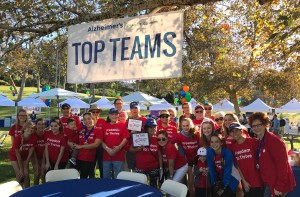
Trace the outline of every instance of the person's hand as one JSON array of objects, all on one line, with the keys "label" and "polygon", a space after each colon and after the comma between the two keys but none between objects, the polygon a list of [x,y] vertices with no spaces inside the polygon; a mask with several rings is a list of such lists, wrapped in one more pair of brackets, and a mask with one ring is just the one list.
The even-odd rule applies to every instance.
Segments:
[{"label": "person's hand", "polygon": [[80,149],[84,147],[82,145],[74,144],[74,148],[76,149]]},{"label": "person's hand", "polygon": [[162,179],[164,173],[162,168],[160,168],[159,173],[159,180],[163,180]]},{"label": "person's hand", "polygon": [[21,180],[25,177],[24,176],[23,170],[19,170],[18,174],[17,175],[18,179]]},{"label": "person's hand", "polygon": [[202,173],[204,176],[208,176],[208,169],[203,169]]},{"label": "person's hand", "polygon": [[54,170],[58,170],[58,164],[55,164]]},{"label": "person's hand", "polygon": [[45,165],[45,170],[48,171],[50,167],[50,165],[51,164],[47,163]]},{"label": "person's hand", "polygon": [[243,187],[247,193],[248,192],[249,192],[251,187],[249,183],[244,179],[242,179]]},{"label": "person's hand", "polygon": [[278,191],[274,188],[274,192],[276,196],[278,196],[282,195],[282,192]]}]

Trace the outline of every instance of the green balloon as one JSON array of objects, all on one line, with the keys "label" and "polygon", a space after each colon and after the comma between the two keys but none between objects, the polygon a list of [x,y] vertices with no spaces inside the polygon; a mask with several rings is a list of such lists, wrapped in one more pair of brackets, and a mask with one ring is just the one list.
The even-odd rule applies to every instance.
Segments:
[{"label": "green balloon", "polygon": [[50,90],[50,86],[48,84],[46,87],[46,90]]},{"label": "green balloon", "polygon": [[13,87],[11,85],[9,89],[12,90],[13,90]]},{"label": "green balloon", "polygon": [[191,100],[191,96],[190,92],[186,92],[186,96],[185,97],[187,102],[189,102]]},{"label": "green balloon", "polygon": [[89,93],[90,95],[89,91],[86,91],[87,96]]},{"label": "green balloon", "polygon": [[120,92],[117,92],[117,96],[120,96],[121,95]]}]

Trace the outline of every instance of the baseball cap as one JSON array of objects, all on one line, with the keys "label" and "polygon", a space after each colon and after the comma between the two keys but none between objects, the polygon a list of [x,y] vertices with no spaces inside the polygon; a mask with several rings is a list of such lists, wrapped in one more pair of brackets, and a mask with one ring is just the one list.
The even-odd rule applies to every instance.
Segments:
[{"label": "baseball cap", "polygon": [[202,156],[206,156],[207,155],[207,151],[206,148],[202,147],[197,150],[197,155]]},{"label": "baseball cap", "polygon": [[109,111],[109,114],[118,114],[119,113],[117,109],[113,108],[112,107]]},{"label": "baseball cap", "polygon": [[161,110],[159,114],[160,116],[163,115],[169,115],[170,117],[170,113],[166,110]]},{"label": "baseball cap", "polygon": [[130,108],[138,108],[139,106],[139,102],[135,101],[134,101],[130,103]]},{"label": "baseball cap", "polygon": [[61,108],[71,108],[71,106],[67,103],[65,103],[61,105]]},{"label": "baseball cap", "polygon": [[194,110],[196,110],[200,108],[203,110],[205,110],[205,108],[201,105],[197,105]]},{"label": "baseball cap", "polygon": [[146,123],[145,125],[150,127],[155,126],[157,126],[156,120],[153,118],[147,118]]},{"label": "baseball cap", "polygon": [[234,122],[230,124],[229,127],[229,132],[230,132],[234,129],[238,129],[242,130],[243,128],[241,124],[237,122]]}]

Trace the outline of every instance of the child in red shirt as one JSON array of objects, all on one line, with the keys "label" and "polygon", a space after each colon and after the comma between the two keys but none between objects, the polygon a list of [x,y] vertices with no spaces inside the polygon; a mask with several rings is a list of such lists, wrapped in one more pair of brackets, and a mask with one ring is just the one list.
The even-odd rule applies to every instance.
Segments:
[{"label": "child in red shirt", "polygon": [[78,133],[79,133],[77,129],[77,123],[75,119],[73,118],[69,118],[67,121],[67,128],[65,129],[65,133],[67,137],[68,142],[68,146],[70,147],[71,158],[69,159],[70,163],[72,163],[75,167],[76,165],[76,161],[78,154],[79,150],[74,148],[74,143],[77,144],[78,142]]},{"label": "child in red shirt", "polygon": [[206,158],[206,154],[207,152],[205,148],[203,147],[202,147],[198,149],[196,158],[197,164],[193,166],[193,171],[195,183],[195,196],[208,197],[210,197],[210,188],[208,174],[208,164]]}]

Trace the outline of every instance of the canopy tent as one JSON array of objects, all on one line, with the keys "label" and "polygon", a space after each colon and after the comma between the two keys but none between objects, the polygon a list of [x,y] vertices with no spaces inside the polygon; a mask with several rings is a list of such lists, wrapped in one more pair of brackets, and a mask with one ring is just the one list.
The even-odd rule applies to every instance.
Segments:
[{"label": "canopy tent", "polygon": [[142,92],[135,92],[131,94],[126,96],[122,97],[122,101],[126,103],[129,103],[135,101],[139,101],[141,103],[149,105],[160,103],[162,103],[161,99],[148,95]]},{"label": "canopy tent", "polygon": [[59,103],[59,107],[60,106],[65,103],[68,103],[71,107],[72,108],[90,108],[90,105],[87,103],[77,98],[71,98],[66,100],[65,100]]},{"label": "canopy tent", "polygon": [[193,97],[190,101],[191,107],[192,105],[192,109],[193,111],[198,104],[199,106],[199,104]]},{"label": "canopy tent", "polygon": [[[59,103],[59,99],[77,98],[84,98],[87,96],[70,91],[58,88],[54,88],[46,91],[34,94],[32,94],[28,97],[34,98],[38,98],[53,99],[57,99],[58,104]],[[59,115],[59,107],[58,109],[58,117]]]},{"label": "canopy tent", "polygon": [[47,105],[41,100],[43,99],[37,98],[33,98],[27,97],[17,103],[18,106],[27,107],[47,107]]},{"label": "canopy tent", "polygon": [[15,102],[3,95],[0,95],[0,106],[15,106]]},{"label": "canopy tent", "polygon": [[6,96],[6,94],[5,94],[1,92],[0,91],[0,96]]},{"label": "canopy tent", "polygon": [[232,112],[234,112],[235,111],[234,106],[234,104],[230,102],[230,101],[225,98],[223,100],[218,103],[217,103],[213,106],[213,110],[216,111]]},{"label": "canopy tent", "polygon": [[[139,103],[139,106],[141,110],[147,110],[147,106],[146,106],[141,103]],[[129,103],[123,105],[123,110],[129,110],[130,108],[129,104],[130,105]]]},{"label": "canopy tent", "polygon": [[242,108],[241,107],[241,112],[272,112],[272,110],[273,108],[264,103],[261,99],[257,98],[255,101],[248,105]]},{"label": "canopy tent", "polygon": [[175,108],[175,107],[169,103],[163,98],[162,100],[161,98],[162,103],[153,104],[153,105],[149,107],[149,110],[166,110],[170,108],[176,109]]},{"label": "canopy tent", "polygon": [[285,113],[283,112],[288,113],[300,113],[300,104],[298,100],[294,98],[293,99],[284,105],[279,108],[276,108],[276,112]]},{"label": "canopy tent", "polygon": [[109,109],[114,108],[114,105],[112,104],[111,103],[105,96],[101,96],[103,97],[97,101],[91,104],[96,104],[98,105],[100,109]]}]

